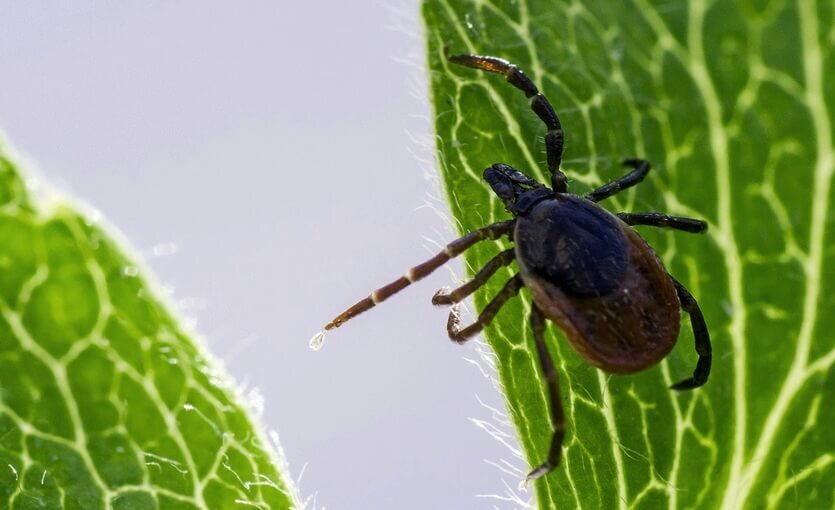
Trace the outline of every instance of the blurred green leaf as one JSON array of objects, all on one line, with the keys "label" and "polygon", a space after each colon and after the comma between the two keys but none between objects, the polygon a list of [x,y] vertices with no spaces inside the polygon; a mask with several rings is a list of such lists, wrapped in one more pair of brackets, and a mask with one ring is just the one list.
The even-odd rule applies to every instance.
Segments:
[{"label": "blurred green leaf", "polygon": [[[582,193],[624,174],[617,161],[628,155],[652,160],[655,169],[644,184],[604,204],[612,211],[657,211],[708,219],[711,231],[705,236],[640,228],[674,275],[689,287],[702,306],[713,336],[714,366],[708,385],[693,392],[673,393],[666,387],[691,373],[696,361],[689,321],[684,319],[678,346],[665,362],[638,375],[611,377],[583,363],[551,326],[550,346],[558,364],[570,426],[563,461],[557,471],[534,485],[541,508],[834,508],[835,500],[835,215],[832,210],[835,152],[832,126],[835,119],[835,4],[830,1],[649,1],[424,0],[439,160],[452,211],[463,232],[509,217],[481,177],[482,170],[496,161],[510,163],[546,182],[542,126],[521,93],[498,76],[448,65],[442,51],[448,42],[453,53],[471,52],[505,57],[524,69],[556,106],[567,136],[564,164],[574,192]],[[545,394],[525,311],[530,297],[524,295],[506,307],[485,334],[498,359],[498,373],[529,467],[543,461],[550,439]],[[466,255],[471,269],[480,268],[500,248],[481,245]],[[506,270],[475,298],[479,310],[515,269]]]},{"label": "blurred green leaf", "polygon": [[0,140],[0,508],[135,509],[164,509],[243,508],[278,509],[296,506],[273,446],[267,442],[237,395],[228,376],[206,352],[186,334],[136,263],[100,224],[63,203],[46,204],[29,195],[17,165]]}]

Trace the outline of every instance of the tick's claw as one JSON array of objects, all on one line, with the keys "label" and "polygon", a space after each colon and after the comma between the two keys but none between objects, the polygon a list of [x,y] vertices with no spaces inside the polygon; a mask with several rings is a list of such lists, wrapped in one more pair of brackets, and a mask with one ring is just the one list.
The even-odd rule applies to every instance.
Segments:
[{"label": "tick's claw", "polygon": [[448,329],[452,329],[457,330],[460,324],[460,308],[458,303],[451,305],[448,318]]},{"label": "tick's claw", "polygon": [[448,59],[450,56],[450,49],[452,45],[452,41],[448,41],[444,44],[443,48],[443,52],[444,56]]},{"label": "tick's claw", "polygon": [[521,490],[526,490],[529,482],[545,475],[554,469],[555,466],[550,463],[546,461],[536,468],[529,473],[519,486]]},{"label": "tick's claw", "polygon": [[698,381],[692,377],[681,381],[671,386],[669,388],[678,391],[689,390],[697,388],[703,385],[707,381]]},{"label": "tick's claw", "polygon": [[437,306],[440,305],[445,305],[452,304],[449,298],[449,293],[451,289],[448,287],[443,287],[434,294],[432,298],[432,304]]}]

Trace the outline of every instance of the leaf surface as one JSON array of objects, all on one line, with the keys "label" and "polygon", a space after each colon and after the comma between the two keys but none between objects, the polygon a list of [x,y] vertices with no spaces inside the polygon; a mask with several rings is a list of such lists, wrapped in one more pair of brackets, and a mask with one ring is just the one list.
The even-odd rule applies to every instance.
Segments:
[{"label": "leaf surface", "polygon": [[[713,371],[706,387],[678,394],[667,387],[692,373],[696,360],[689,320],[684,316],[678,345],[665,362],[637,375],[611,377],[585,364],[551,325],[548,342],[558,366],[569,426],[563,460],[557,472],[534,484],[541,508],[832,508],[835,504],[835,272],[835,215],[831,214],[833,197],[835,96],[835,4],[829,1],[646,1],[425,0],[424,6],[439,161],[452,210],[462,233],[509,217],[480,174],[496,161],[511,164],[545,182],[544,127],[530,110],[524,95],[497,76],[447,64],[442,49],[505,57],[525,70],[556,107],[566,134],[564,165],[574,193],[584,193],[625,173],[618,163],[625,155],[649,158],[655,168],[643,185],[604,202],[610,211],[658,212],[707,219],[711,230],[704,236],[639,227],[673,275],[689,288],[703,309],[713,340]],[[530,468],[544,460],[550,440],[546,395],[528,323],[529,295],[507,305],[485,334],[497,357],[498,374]],[[479,311],[515,269],[500,272],[474,299]],[[478,269],[500,249],[481,245],[465,255],[471,269]]]},{"label": "leaf surface", "polygon": [[16,163],[0,140],[0,508],[134,509],[285,508],[296,506],[273,446],[267,442],[237,395],[226,372],[184,330],[132,258],[98,222],[63,203],[47,205],[31,196]]}]

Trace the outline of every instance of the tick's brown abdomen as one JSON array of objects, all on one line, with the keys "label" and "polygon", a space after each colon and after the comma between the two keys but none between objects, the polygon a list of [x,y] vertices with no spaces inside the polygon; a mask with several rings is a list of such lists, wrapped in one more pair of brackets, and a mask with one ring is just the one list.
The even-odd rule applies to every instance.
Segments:
[{"label": "tick's brown abdomen", "polygon": [[[637,372],[653,365],[665,357],[675,345],[680,325],[680,304],[675,290],[662,264],[650,247],[633,229],[599,207],[582,199],[541,202],[528,218],[520,219],[515,235],[517,254],[522,276],[538,307],[564,330],[571,345],[588,362],[607,372],[620,374]],[[558,227],[566,228],[573,236],[581,234],[569,254],[559,254],[561,235],[533,238],[527,232],[540,228],[544,231],[554,233]],[[544,260],[528,255],[555,251],[552,261],[556,267],[547,272],[541,267]],[[598,228],[595,235],[585,235],[582,231],[594,227]],[[533,242],[550,243],[547,248],[531,246]],[[581,224],[570,224],[575,217],[580,217]],[[561,220],[554,221],[556,212],[561,213]],[[540,207],[547,210],[534,215]]]}]

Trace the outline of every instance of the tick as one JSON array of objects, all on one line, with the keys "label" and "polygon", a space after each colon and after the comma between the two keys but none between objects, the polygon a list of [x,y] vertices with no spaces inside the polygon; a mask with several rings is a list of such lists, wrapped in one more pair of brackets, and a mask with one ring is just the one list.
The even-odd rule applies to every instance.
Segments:
[{"label": "tick", "polygon": [[[684,286],[670,275],[647,242],[633,228],[634,224],[668,228],[693,233],[704,233],[708,227],[705,221],[656,213],[610,213],[597,203],[641,182],[651,169],[647,161],[631,158],[622,161],[631,170],[623,177],[582,196],[569,193],[567,177],[560,169],[564,135],[559,118],[547,99],[518,67],[501,58],[463,54],[448,57],[449,62],[506,76],[507,81],[526,95],[532,109],[547,128],[544,140],[552,187],[547,187],[507,164],[497,163],[484,170],[483,177],[503,203],[513,219],[485,226],[449,243],[440,253],[407,271],[404,276],[376,290],[332,320],[311,340],[311,347],[320,348],[325,332],[337,327],[422,278],[479,242],[507,237],[515,246],[496,255],[467,283],[451,291],[440,290],[431,298],[434,305],[452,305],[446,328],[451,339],[461,344],[487,327],[505,303],[526,287],[532,296],[530,322],[541,367],[547,385],[552,429],[551,445],[545,461],[528,474],[525,481],[542,477],[559,466],[566,427],[557,373],[544,339],[547,318],[564,331],[569,344],[589,363],[609,374],[628,374],[645,370],[662,360],[674,347],[680,330],[680,309],[689,313],[698,359],[693,375],[671,386],[675,391],[697,388],[707,381],[711,366],[711,347],[708,329],[696,300]],[[499,269],[516,261],[519,270],[484,308],[474,323],[461,328],[457,304],[487,282]]]}]

